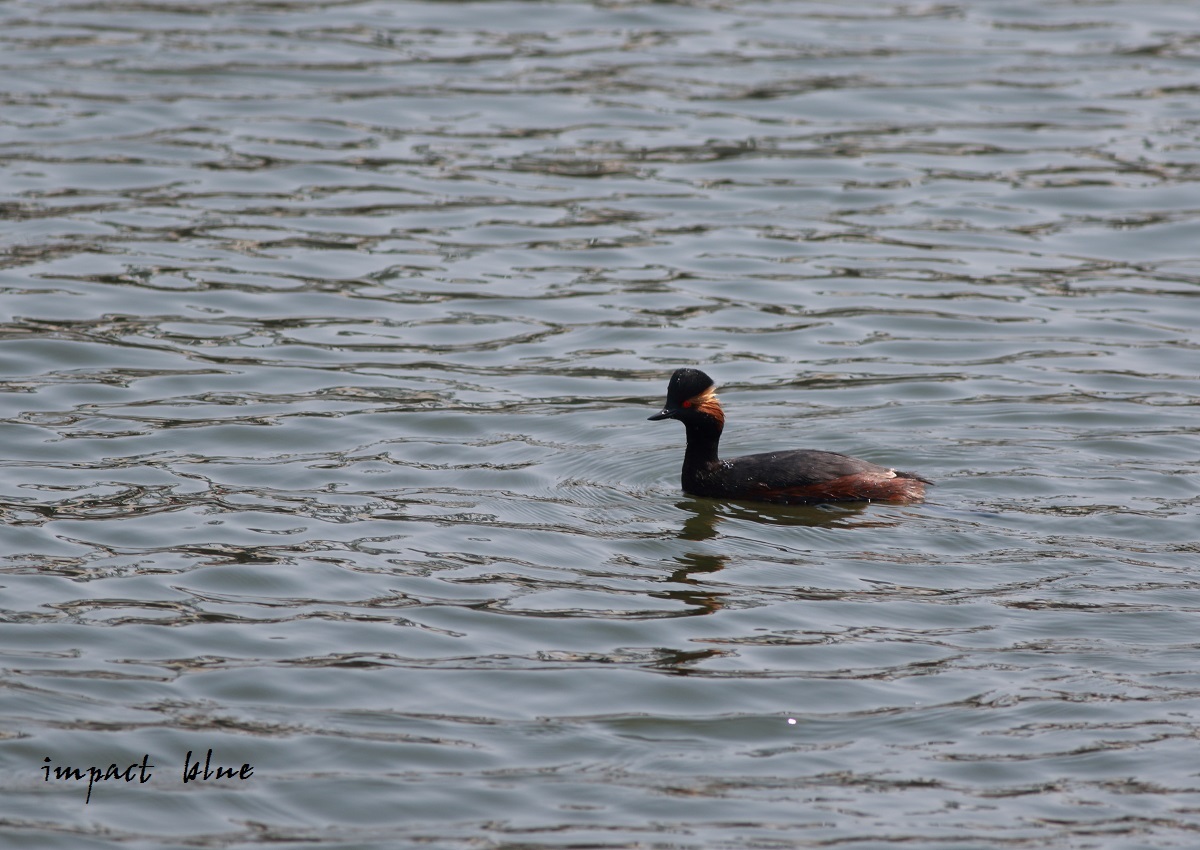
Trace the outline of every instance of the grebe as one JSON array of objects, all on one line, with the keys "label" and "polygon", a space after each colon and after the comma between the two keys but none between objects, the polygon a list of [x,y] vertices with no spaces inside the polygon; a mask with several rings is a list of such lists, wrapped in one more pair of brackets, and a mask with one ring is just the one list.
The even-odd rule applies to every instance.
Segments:
[{"label": "grebe", "polygon": [[685,425],[687,441],[681,479],[684,492],[697,496],[796,504],[806,504],[837,501],[886,501],[908,503],[921,500],[932,482],[914,473],[894,470],[839,453],[804,449],[748,455],[721,461],[718,456],[718,446],[724,425],[724,413],[716,395],[714,381],[701,370],[680,367],[671,377],[663,410],[648,420],[678,419]]}]

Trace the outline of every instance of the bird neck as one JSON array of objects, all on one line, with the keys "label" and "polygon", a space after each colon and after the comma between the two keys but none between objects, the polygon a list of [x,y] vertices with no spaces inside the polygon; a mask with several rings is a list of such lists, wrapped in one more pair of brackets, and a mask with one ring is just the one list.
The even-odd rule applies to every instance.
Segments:
[{"label": "bird neck", "polygon": [[723,428],[723,423],[710,415],[699,415],[684,422],[686,433],[686,446],[684,460],[684,468],[702,468],[718,463],[718,447]]}]

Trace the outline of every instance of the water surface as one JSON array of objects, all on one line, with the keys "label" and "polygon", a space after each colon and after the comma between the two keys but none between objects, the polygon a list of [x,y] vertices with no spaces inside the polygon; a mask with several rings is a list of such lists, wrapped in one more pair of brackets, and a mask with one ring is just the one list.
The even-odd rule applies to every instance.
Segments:
[{"label": "water surface", "polygon": [[[0,382],[0,558],[0,836],[19,847],[850,847],[1190,847],[1200,826],[1197,529],[1200,279],[1196,73],[1200,28],[1191,2],[717,3],[9,1],[0,4]],[[648,421],[677,366],[700,366],[721,383],[728,454],[807,446],[846,452],[935,478],[927,504],[783,507],[695,500],[678,491],[682,428]],[[151,781],[87,783],[45,780],[42,767],[140,762],[156,765]],[[183,782],[184,759],[211,750],[221,766],[253,765],[250,778]]]}]

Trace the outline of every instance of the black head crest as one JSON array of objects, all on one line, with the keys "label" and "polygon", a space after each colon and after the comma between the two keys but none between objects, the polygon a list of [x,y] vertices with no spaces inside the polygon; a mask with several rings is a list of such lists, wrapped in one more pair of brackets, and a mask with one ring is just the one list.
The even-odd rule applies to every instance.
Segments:
[{"label": "black head crest", "polygon": [[667,407],[678,407],[684,401],[700,394],[716,384],[713,379],[701,370],[690,368],[679,368],[673,374],[668,385],[667,398]]},{"label": "black head crest", "polygon": [[701,370],[690,368],[679,368],[673,374],[668,385],[667,398],[663,411],[648,418],[652,420],[659,420],[669,418],[676,418],[683,410],[683,403],[700,395],[711,389],[716,385],[713,379]]}]

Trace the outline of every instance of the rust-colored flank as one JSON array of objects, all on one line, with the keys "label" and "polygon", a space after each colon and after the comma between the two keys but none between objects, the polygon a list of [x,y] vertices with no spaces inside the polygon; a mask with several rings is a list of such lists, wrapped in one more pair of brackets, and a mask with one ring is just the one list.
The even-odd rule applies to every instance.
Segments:
[{"label": "rust-colored flank", "polygon": [[764,486],[758,490],[759,495],[747,495],[742,498],[788,504],[806,504],[837,501],[885,501],[907,503],[919,501],[924,498],[926,485],[932,482],[907,474],[888,469],[883,474],[871,473],[859,473],[847,475],[815,484],[771,489]]}]

